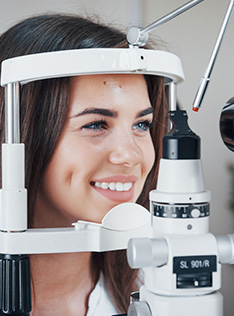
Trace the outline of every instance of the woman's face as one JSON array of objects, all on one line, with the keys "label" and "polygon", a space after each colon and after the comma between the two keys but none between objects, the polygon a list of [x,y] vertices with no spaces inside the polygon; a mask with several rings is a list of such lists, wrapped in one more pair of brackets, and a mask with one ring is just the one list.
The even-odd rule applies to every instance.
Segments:
[{"label": "woman's face", "polygon": [[117,204],[125,202],[135,202],[141,193],[147,176],[153,165],[155,156],[149,129],[153,118],[153,111],[148,96],[146,84],[143,75],[111,75],[98,75],[74,77],[72,81],[68,118],[59,143],[47,168],[37,198],[35,223],[36,227],[41,225],[49,227],[69,226],[73,222],[79,220],[86,220],[100,223],[106,213]]}]

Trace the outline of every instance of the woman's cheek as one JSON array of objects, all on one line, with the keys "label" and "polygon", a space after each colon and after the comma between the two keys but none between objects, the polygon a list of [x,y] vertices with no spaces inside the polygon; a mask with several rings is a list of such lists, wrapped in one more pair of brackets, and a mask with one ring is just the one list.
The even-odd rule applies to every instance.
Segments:
[{"label": "woman's cheek", "polygon": [[144,151],[145,163],[147,171],[147,175],[150,172],[154,164],[155,160],[155,151],[153,143],[151,137],[150,138],[147,143],[147,146],[145,142]]}]

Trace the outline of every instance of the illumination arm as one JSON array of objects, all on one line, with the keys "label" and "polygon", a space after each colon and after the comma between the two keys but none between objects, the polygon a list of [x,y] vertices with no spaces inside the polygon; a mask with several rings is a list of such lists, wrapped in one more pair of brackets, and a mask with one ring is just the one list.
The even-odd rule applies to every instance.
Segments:
[{"label": "illumination arm", "polygon": [[163,17],[152,23],[148,26],[144,28],[135,27],[131,27],[128,32],[127,37],[128,43],[133,46],[139,46],[137,47],[143,46],[147,43],[148,37],[148,33],[157,27],[169,21],[183,13],[196,5],[200,3],[205,0],[193,0],[180,7]]}]

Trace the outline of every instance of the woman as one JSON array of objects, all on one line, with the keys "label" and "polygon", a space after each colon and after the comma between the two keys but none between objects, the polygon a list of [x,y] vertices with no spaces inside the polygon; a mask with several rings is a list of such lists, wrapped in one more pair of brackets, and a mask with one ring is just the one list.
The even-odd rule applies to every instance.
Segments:
[{"label": "woman", "polygon": [[[29,227],[65,227],[78,220],[86,220],[100,222],[105,214],[114,206],[122,202],[136,202],[148,208],[148,192],[156,186],[157,168],[160,155],[160,141],[164,131],[166,112],[163,79],[158,77],[137,75],[113,75],[109,74],[44,80],[24,85],[21,90],[21,141],[26,145],[26,183],[29,199]],[[138,272],[130,269],[126,259],[126,251],[115,251],[103,253],[90,253],[36,255],[30,257],[33,295],[33,316],[50,315],[64,316],[83,315],[93,316],[126,313],[129,303],[129,294],[138,288]],[[76,16],[60,15],[44,15],[27,19],[8,30],[0,38],[0,62],[5,59],[17,56],[36,53],[71,49],[127,47],[124,34],[119,31]],[[4,142],[4,93],[2,87],[0,91],[1,109],[1,141]]]}]

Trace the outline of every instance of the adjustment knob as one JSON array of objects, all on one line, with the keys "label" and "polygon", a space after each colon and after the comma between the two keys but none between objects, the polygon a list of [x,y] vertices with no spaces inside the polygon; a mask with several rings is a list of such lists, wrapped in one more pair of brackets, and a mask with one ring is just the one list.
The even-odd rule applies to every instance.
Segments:
[{"label": "adjustment knob", "polygon": [[162,266],[167,264],[168,258],[168,246],[166,241],[163,237],[161,238],[150,239],[148,238],[134,238],[129,240],[127,251],[127,257],[129,265],[132,269],[137,269],[152,266]]},{"label": "adjustment knob", "polygon": [[195,218],[199,218],[201,214],[200,210],[197,208],[193,208],[195,209],[191,210],[191,217]]}]

